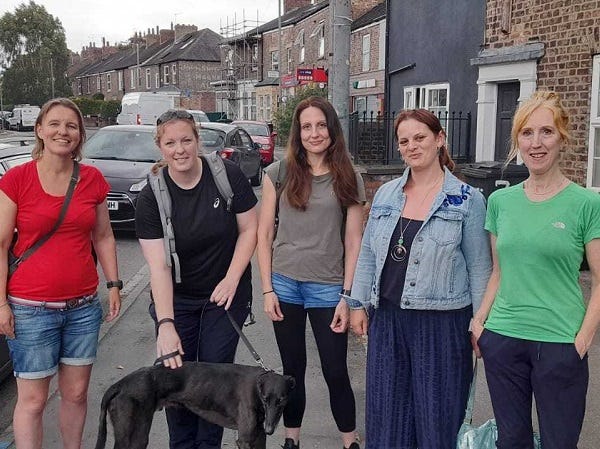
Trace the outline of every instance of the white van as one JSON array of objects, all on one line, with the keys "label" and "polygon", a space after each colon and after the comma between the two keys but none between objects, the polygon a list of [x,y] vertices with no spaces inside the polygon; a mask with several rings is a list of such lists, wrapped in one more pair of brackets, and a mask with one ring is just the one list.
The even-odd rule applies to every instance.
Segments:
[{"label": "white van", "polygon": [[121,112],[117,117],[117,124],[121,125],[126,124],[138,124],[156,125],[156,121],[159,116],[166,111],[174,107],[174,100],[173,96],[164,93],[156,92],[132,92],[124,95],[122,99],[122,107]]},{"label": "white van", "polygon": [[39,114],[40,110],[39,106],[23,105],[17,105],[13,110],[11,115],[8,118],[9,129],[15,129],[21,131],[25,129],[29,129],[34,130],[35,122]]},{"label": "white van", "polygon": [[198,124],[202,123],[203,122],[210,122],[210,121],[207,115],[204,111],[200,110],[185,110],[188,112],[194,117],[194,121]]}]

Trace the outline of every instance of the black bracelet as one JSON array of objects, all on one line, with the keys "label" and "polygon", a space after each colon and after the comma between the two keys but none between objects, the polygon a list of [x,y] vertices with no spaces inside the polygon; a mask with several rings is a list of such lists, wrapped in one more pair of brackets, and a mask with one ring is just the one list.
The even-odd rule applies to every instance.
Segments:
[{"label": "black bracelet", "polygon": [[263,295],[263,296],[270,293],[274,293],[274,290],[270,290],[266,291],[262,293]]},{"label": "black bracelet", "polygon": [[163,318],[157,322],[157,328],[161,326],[162,324],[167,323],[171,323],[175,324],[175,322],[173,318]]},{"label": "black bracelet", "polygon": [[343,296],[351,297],[351,290],[349,289],[342,289],[341,293],[339,293]]}]

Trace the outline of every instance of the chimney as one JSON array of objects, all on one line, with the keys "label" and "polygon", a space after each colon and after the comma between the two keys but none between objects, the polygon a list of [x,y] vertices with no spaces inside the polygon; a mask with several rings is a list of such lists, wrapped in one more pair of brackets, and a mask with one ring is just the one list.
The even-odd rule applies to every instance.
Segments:
[{"label": "chimney", "polygon": [[287,13],[294,10],[311,4],[311,0],[284,0],[283,14]]}]

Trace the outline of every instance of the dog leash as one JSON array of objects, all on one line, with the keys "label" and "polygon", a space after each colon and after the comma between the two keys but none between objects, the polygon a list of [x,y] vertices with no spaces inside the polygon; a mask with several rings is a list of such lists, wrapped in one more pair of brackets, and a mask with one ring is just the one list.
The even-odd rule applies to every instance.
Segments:
[{"label": "dog leash", "polygon": [[261,366],[265,371],[272,371],[267,368],[263,360],[251,344],[245,335],[244,335],[239,326],[233,318],[229,311],[227,309],[226,313],[232,325],[254,358],[257,364]]}]

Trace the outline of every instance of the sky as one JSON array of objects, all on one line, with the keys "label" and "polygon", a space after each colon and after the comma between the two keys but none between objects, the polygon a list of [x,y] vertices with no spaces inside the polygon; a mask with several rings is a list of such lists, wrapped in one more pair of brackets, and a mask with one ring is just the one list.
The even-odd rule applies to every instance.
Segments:
[{"label": "sky", "polygon": [[[36,4],[43,5],[51,16],[58,17],[64,27],[68,49],[80,53],[83,46],[87,46],[91,42],[95,42],[97,47],[102,45],[103,36],[110,44],[127,41],[136,31],[145,32],[150,28],[170,29],[171,23],[190,24],[196,25],[198,29],[209,28],[218,33],[227,27],[231,32],[235,25],[239,25],[239,32],[243,31],[241,27],[244,22],[247,30],[256,26],[257,21],[261,24],[276,18],[278,14],[277,0],[139,0],[79,0],[75,1],[61,0],[35,0]],[[14,12],[21,3],[29,3],[29,0],[0,0],[0,17],[7,12]]]}]

